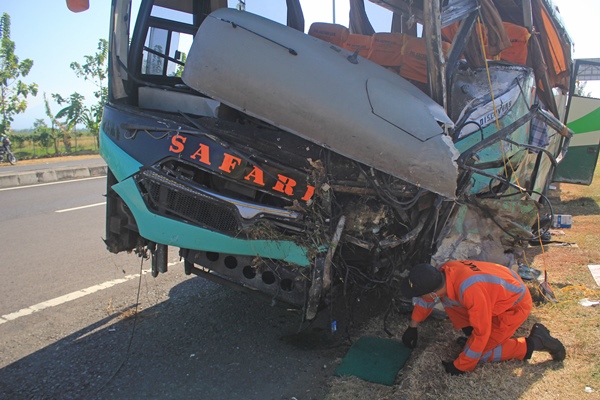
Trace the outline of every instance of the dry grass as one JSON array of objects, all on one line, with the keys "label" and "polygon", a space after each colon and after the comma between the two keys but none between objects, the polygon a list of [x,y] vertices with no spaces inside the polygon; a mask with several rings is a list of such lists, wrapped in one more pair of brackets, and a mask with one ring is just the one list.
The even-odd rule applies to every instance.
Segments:
[{"label": "dry grass", "polygon": [[[557,303],[541,303],[535,306],[528,320],[517,332],[517,336],[526,336],[534,322],[542,322],[566,345],[567,357],[564,362],[554,362],[547,353],[535,353],[529,362],[513,361],[481,365],[473,373],[453,378],[444,372],[441,361],[454,359],[461,349],[454,342],[461,332],[454,331],[449,321],[429,320],[422,324],[419,333],[419,346],[413,353],[392,387],[368,383],[355,378],[333,377],[327,400],[378,399],[551,399],[600,399],[600,306],[584,307],[578,303],[583,298],[600,300],[600,289],[593,279],[588,268],[588,264],[600,264],[600,168],[596,168],[594,184],[587,186],[561,184],[553,194],[552,201],[555,213],[574,215],[572,229],[563,229],[564,235],[553,235],[553,239],[577,244],[571,247],[557,246],[534,247],[526,249],[527,260],[532,267],[547,271],[550,284],[558,301]],[[408,323],[408,316],[397,315],[388,320],[388,329],[395,334],[394,339],[399,340]],[[360,335],[388,336],[383,332],[383,321],[378,317]],[[528,283],[534,298],[540,298],[536,283]]]}]

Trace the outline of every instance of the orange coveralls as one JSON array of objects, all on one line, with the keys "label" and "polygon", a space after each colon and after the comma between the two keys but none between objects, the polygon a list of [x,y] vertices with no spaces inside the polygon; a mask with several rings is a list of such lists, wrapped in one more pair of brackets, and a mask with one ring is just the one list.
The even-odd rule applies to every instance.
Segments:
[{"label": "orange coveralls", "polygon": [[[445,273],[447,294],[440,299],[451,321],[456,329],[472,326],[473,330],[463,350],[454,362],[455,367],[462,371],[472,371],[479,362],[494,362],[512,359],[524,359],[527,349],[525,338],[511,338],[514,333],[528,317],[532,307],[532,300],[528,289],[518,275],[507,267],[493,263],[477,261],[450,261],[441,266],[440,270]],[[411,318],[417,322],[422,322],[430,315],[436,303],[420,297],[413,299],[414,309]]]}]

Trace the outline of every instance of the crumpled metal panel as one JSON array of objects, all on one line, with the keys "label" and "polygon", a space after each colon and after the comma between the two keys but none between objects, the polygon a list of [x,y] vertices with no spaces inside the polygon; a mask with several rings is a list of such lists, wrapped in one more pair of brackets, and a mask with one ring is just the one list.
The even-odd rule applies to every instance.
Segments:
[{"label": "crumpled metal panel", "polygon": [[527,194],[522,195],[514,195],[515,199],[511,200],[506,198],[494,199],[480,199],[476,200],[476,204],[498,225],[502,228],[505,233],[512,237],[525,238],[532,238],[531,227],[537,219],[539,211],[539,203],[531,199],[521,198]]},{"label": "crumpled metal panel", "polygon": [[352,63],[350,52],[253,14],[222,8],[211,14],[202,24],[190,51],[182,78],[187,85],[230,106],[352,159],[449,198],[455,198],[458,170],[455,160],[459,156],[450,138],[445,134],[443,125],[452,127],[452,122],[441,107],[414,86],[395,74],[361,57]]},{"label": "crumpled metal panel", "polygon": [[504,198],[500,199],[474,199],[472,204],[455,205],[459,208],[453,213],[453,219],[446,227],[446,231],[442,235],[436,252],[432,257],[432,263],[441,265],[448,260],[455,259],[468,259],[488,261],[508,266],[514,264],[515,257],[514,253],[507,253],[505,249],[514,247],[515,237],[522,238],[532,238],[531,227],[537,219],[539,203],[529,197],[515,196],[514,200]]}]

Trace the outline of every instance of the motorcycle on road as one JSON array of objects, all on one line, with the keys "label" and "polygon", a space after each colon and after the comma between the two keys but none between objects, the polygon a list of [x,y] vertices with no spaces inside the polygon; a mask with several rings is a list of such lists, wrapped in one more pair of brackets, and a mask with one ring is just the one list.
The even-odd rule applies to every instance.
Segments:
[{"label": "motorcycle on road", "polygon": [[13,165],[17,162],[16,158],[12,152],[11,153],[10,147],[11,143],[8,137],[0,137],[0,161],[6,160],[8,162]]}]

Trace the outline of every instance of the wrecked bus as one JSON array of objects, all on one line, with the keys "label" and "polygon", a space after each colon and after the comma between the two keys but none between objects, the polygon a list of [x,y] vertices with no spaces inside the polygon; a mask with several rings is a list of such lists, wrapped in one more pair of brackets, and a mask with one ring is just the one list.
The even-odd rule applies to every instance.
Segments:
[{"label": "wrecked bus", "polygon": [[136,15],[129,0],[113,0],[110,27],[109,102],[105,105],[100,133],[100,151],[108,166],[105,241],[109,252],[151,252],[153,276],[166,272],[168,246],[177,247],[187,273],[257,292],[302,310],[304,318],[313,319],[321,306],[352,286],[365,290],[395,287],[410,266],[419,262],[441,263],[449,259],[482,259],[510,266],[519,259],[522,244],[539,238],[547,229],[551,206],[545,193],[574,133],[564,124],[572,81],[571,42],[549,0],[370,0],[392,14],[389,32],[374,32],[362,0],[350,0],[349,27],[320,21],[305,27],[301,0],[280,0],[287,8],[287,25],[247,12],[245,2],[230,4],[223,0],[142,0]]}]

